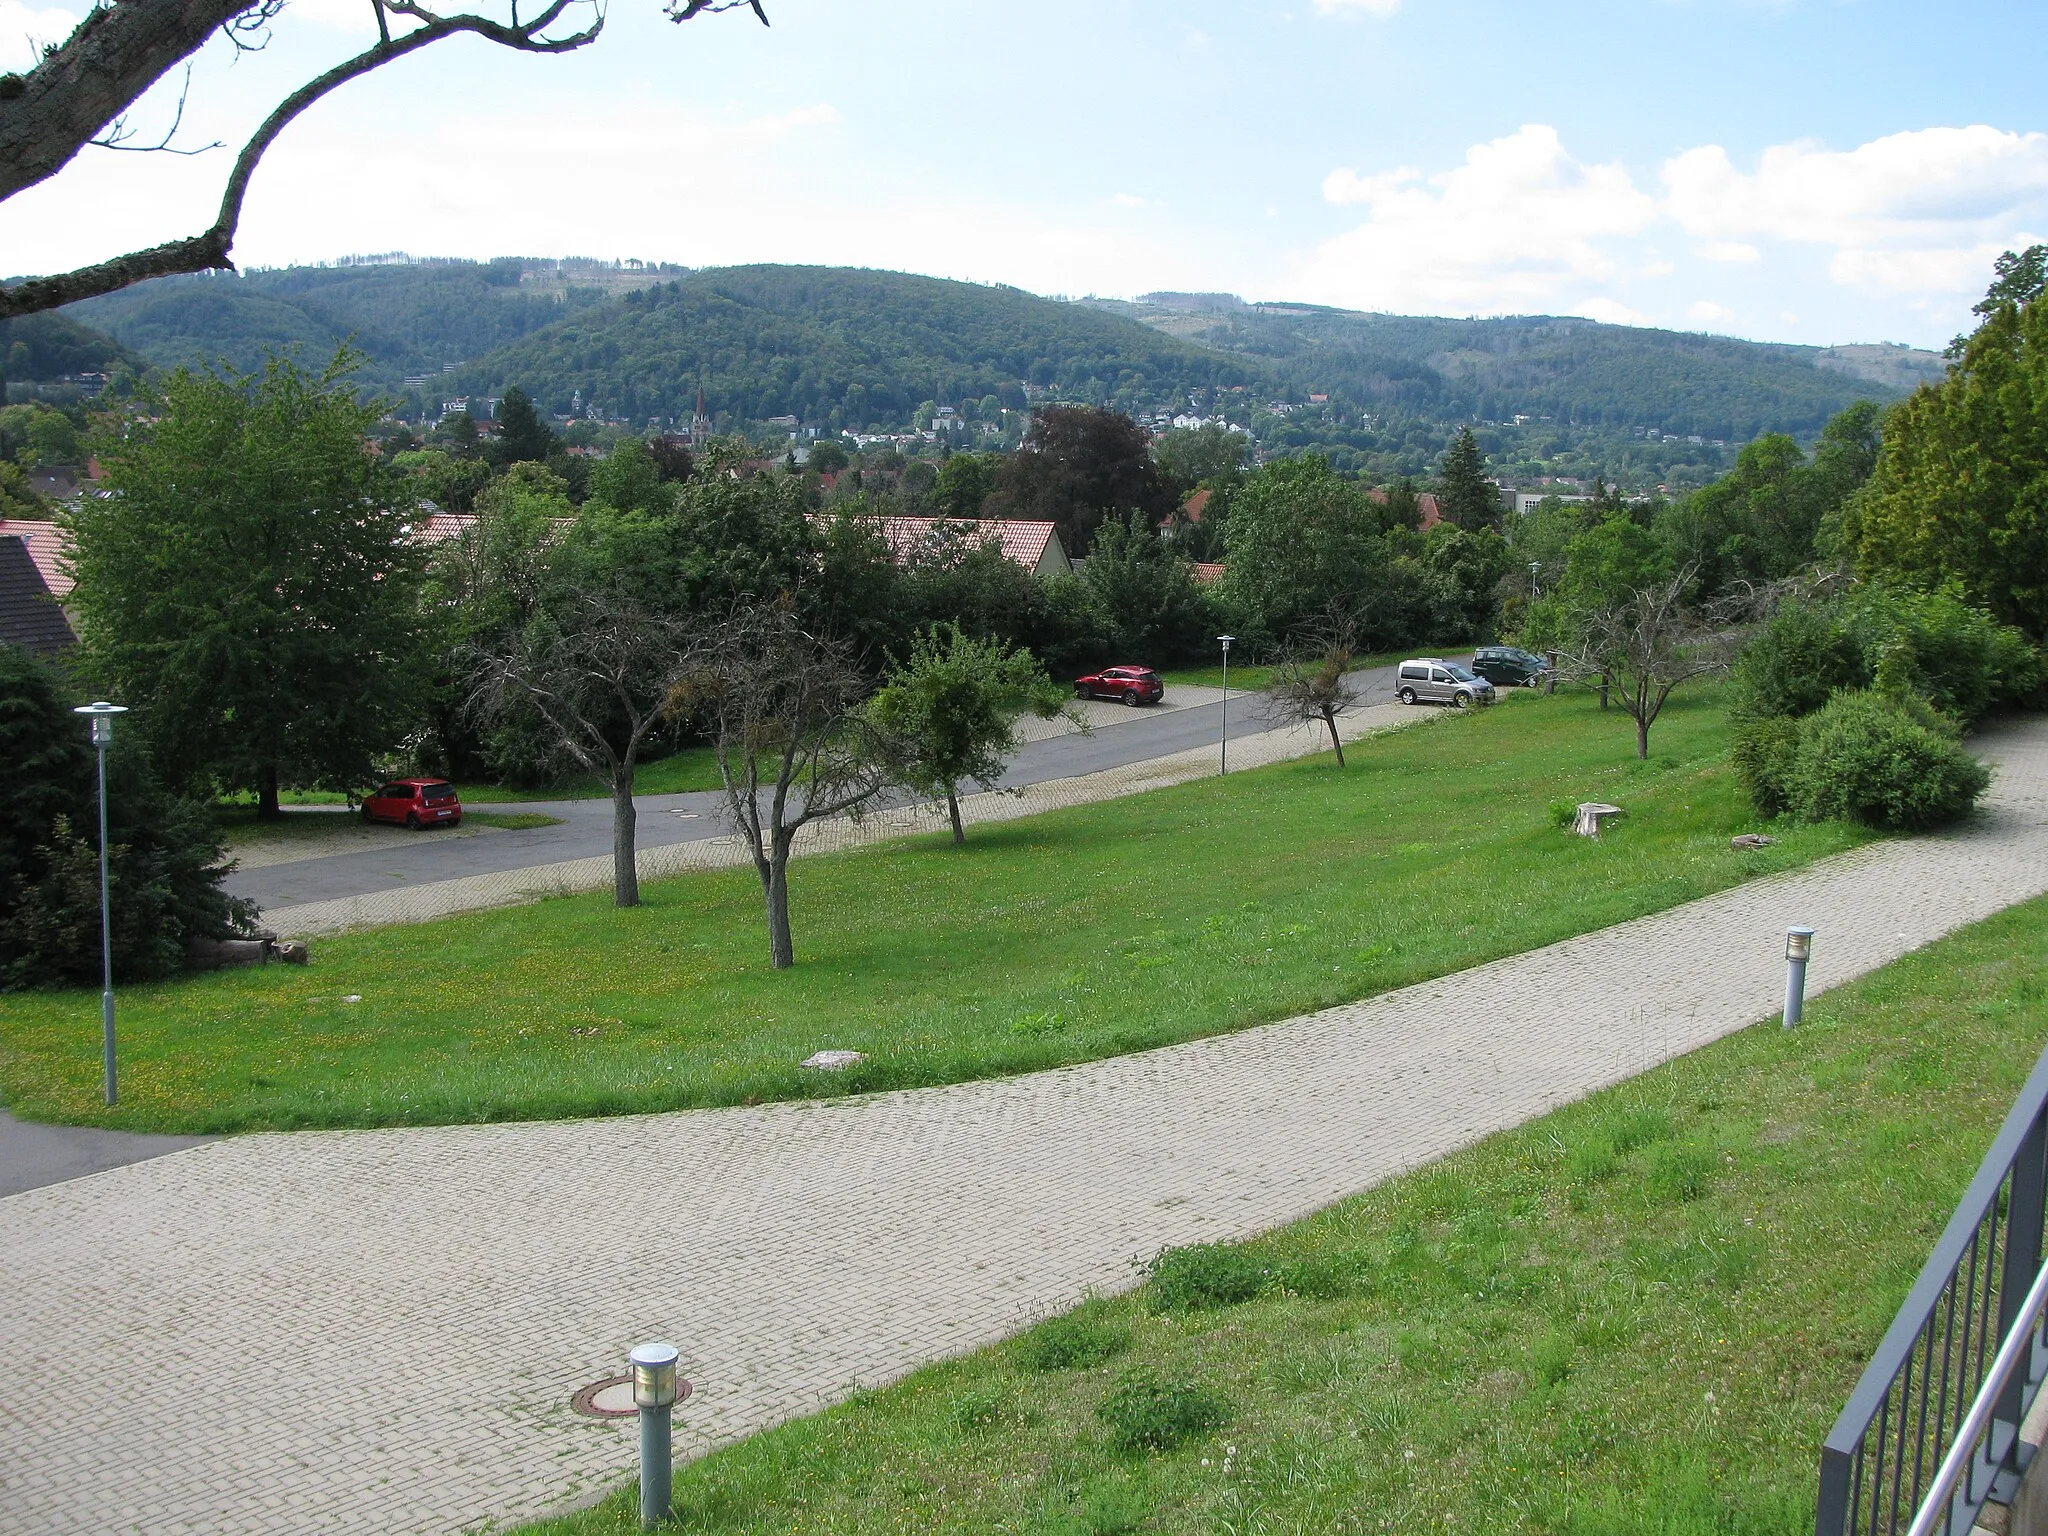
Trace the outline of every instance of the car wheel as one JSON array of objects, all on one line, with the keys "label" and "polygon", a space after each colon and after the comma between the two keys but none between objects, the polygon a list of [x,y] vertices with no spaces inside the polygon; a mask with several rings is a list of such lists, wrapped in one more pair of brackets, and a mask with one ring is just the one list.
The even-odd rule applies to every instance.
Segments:
[{"label": "car wheel", "polygon": [[447,825],[451,827],[459,827],[462,823],[462,817],[458,815],[449,820]]},{"label": "car wheel", "polygon": [[1414,689],[1405,687],[1400,689],[1397,696],[1402,704],[1412,706],[1418,701]]},{"label": "car wheel", "polygon": [[1454,697],[1453,701],[1454,707],[1460,710],[1466,710],[1472,707],[1473,701],[1472,695],[1464,691],[1460,691]]},{"label": "car wheel", "polygon": [[374,823],[374,818],[368,805],[364,804],[360,809],[361,819],[367,824]]},{"label": "car wheel", "polygon": [[1085,687],[1077,685],[1075,689],[1075,697],[1078,699],[1087,699],[1092,697],[1091,690]]},{"label": "car wheel", "polygon": [[1132,707],[1138,707],[1142,701],[1135,692],[1127,692],[1124,696],[1124,701],[1127,706]]},{"label": "car wheel", "polygon": [[405,818],[405,825],[408,830],[415,831],[420,830],[421,823],[417,814],[413,812],[408,812]]}]

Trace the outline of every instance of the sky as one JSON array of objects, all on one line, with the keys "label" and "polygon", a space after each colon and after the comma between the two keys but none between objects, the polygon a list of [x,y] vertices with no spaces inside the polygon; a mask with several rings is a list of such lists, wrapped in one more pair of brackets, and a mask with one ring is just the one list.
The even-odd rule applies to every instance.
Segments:
[{"label": "sky", "polygon": [[[422,256],[581,256],[712,265],[762,261],[883,267],[1075,296],[1193,289],[1413,315],[1568,314],[1756,339],[1825,344],[1888,341],[1938,348],[1967,326],[1999,252],[2048,239],[2048,5],[1961,0],[1553,0],[766,0],[769,29],[744,10],[673,25],[653,0],[612,0],[603,36],[576,54],[540,58],[457,37],[343,87],[289,126],[255,174],[234,254],[242,265],[274,266],[395,250]],[[0,218],[0,273],[53,272],[204,229],[237,146],[283,95],[375,39],[370,0],[288,0],[260,53],[213,41],[195,59],[175,147],[230,146],[181,156],[88,149],[57,177],[10,200]],[[21,68],[83,12],[72,0],[0,0],[0,67]],[[132,114],[133,145],[156,143],[173,120],[183,75],[165,80]]]}]

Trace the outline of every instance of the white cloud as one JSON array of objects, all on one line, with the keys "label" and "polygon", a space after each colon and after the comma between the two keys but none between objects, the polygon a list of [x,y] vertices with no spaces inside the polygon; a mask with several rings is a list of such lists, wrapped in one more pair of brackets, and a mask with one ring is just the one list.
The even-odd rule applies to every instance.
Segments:
[{"label": "white cloud", "polygon": [[1702,327],[1727,324],[1735,318],[1733,311],[1723,306],[1707,300],[1699,300],[1690,305],[1686,312],[1689,319]]},{"label": "white cloud", "polygon": [[1716,254],[1755,239],[1834,248],[1828,271],[1840,283],[1871,291],[1965,293],[1983,287],[1992,257],[2016,241],[2022,228],[2048,226],[2048,133],[2017,133],[1978,125],[1930,128],[1885,136],[1843,152],[1806,142],[1771,146],[1760,155],[1755,172],[1742,172],[1720,145],[1701,146],[1672,158],[1662,167],[1666,212],[1689,233],[1713,241],[1700,252],[1710,260],[1730,259]]},{"label": "white cloud", "polygon": [[62,43],[78,25],[80,15],[63,9],[22,4],[20,0],[0,0],[0,65],[10,69],[26,68],[38,58],[44,45]]},{"label": "white cloud", "polygon": [[1609,324],[1635,326],[1648,326],[1654,323],[1650,317],[1640,311],[1610,298],[1597,297],[1571,306],[1571,313]]},{"label": "white cloud", "polygon": [[1460,167],[1426,178],[1413,166],[1368,175],[1340,167],[1324,179],[1323,192],[1329,202],[1367,207],[1367,222],[1321,245],[1300,272],[1315,298],[1382,309],[1461,313],[1570,306],[1584,312],[1618,268],[1599,242],[1640,232],[1655,216],[1655,204],[1620,165],[1587,165],[1568,154],[1553,127],[1532,123],[1507,136],[1471,148]]},{"label": "white cloud", "polygon": [[1711,262],[1741,264],[1755,263],[1761,260],[1761,251],[1752,243],[1736,241],[1719,241],[1709,243],[1699,248],[1697,254],[1703,259]]},{"label": "white cloud", "polygon": [[1145,198],[1137,195],[1119,192],[1113,195],[1112,200],[1118,206],[1128,208],[1142,208],[1148,205]]},{"label": "white cloud", "polygon": [[1314,0],[1314,8],[1319,14],[1329,15],[1357,11],[1382,19],[1392,16],[1399,8],[1401,0]]}]

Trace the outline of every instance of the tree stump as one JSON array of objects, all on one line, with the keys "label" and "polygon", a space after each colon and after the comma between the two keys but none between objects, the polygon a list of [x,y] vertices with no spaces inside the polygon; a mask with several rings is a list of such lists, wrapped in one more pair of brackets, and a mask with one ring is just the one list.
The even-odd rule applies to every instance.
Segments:
[{"label": "tree stump", "polygon": [[1578,835],[1596,839],[1600,833],[1603,820],[1626,814],[1622,808],[1609,804],[1594,802],[1587,802],[1578,804],[1572,830]]}]

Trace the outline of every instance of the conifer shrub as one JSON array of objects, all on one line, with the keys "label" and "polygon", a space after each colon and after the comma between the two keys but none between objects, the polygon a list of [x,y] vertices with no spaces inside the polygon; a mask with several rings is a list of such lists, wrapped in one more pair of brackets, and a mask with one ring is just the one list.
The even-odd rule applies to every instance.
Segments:
[{"label": "conifer shrub", "polygon": [[1990,771],[1963,748],[1952,729],[1925,707],[1872,691],[1843,693],[1800,725],[1800,743],[1788,786],[1788,808],[1807,821],[1845,819],[1888,830],[1916,831],[1950,823],[1967,815],[1990,782]]}]

